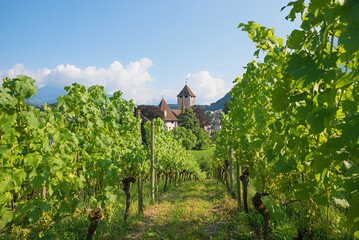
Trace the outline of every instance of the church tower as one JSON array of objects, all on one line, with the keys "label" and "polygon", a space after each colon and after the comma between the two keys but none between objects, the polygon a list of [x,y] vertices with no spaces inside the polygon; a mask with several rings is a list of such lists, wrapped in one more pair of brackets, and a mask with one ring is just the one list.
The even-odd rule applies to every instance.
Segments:
[{"label": "church tower", "polygon": [[196,105],[196,101],[195,99],[196,97],[187,84],[185,86],[177,96],[177,109],[182,111],[186,108]]}]

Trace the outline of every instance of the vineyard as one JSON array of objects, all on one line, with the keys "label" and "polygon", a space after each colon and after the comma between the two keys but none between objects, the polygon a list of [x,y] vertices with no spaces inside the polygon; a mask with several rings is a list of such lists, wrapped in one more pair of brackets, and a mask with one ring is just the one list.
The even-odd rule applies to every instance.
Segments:
[{"label": "vineyard", "polygon": [[[301,17],[301,29],[292,31],[286,42],[274,35],[274,29],[270,29],[253,22],[239,24],[238,28],[248,33],[256,47],[255,56],[264,55],[264,62],[254,61],[247,64],[245,73],[242,78],[237,78],[231,91],[230,112],[222,117],[222,128],[216,146],[215,168],[217,177],[225,182],[232,194],[237,193],[239,204],[243,201],[247,213],[247,187],[250,182],[258,192],[251,197],[254,206],[264,218],[263,237],[269,240],[270,232],[270,216],[276,212],[286,212],[297,230],[297,239],[344,239],[346,232],[359,238],[359,173],[358,169],[359,149],[359,115],[358,111],[359,97],[359,76],[358,67],[359,47],[358,43],[359,15],[359,1],[311,1],[307,7],[304,0],[289,2],[290,14],[286,17],[292,21],[297,17]],[[238,190],[234,189],[233,177],[235,164],[237,169]],[[264,203],[266,199],[274,201],[278,207],[267,208]]]},{"label": "vineyard", "polygon": [[[253,55],[264,59],[248,63],[241,78],[236,78],[232,89],[228,114],[221,113],[222,127],[216,140],[212,166],[201,166],[191,153],[165,129],[162,119],[149,119],[136,110],[133,100],[123,100],[120,90],[109,97],[102,86],[85,87],[76,83],[64,88],[67,94],[59,97],[55,108],[46,105],[43,111],[26,103],[36,92],[35,80],[24,75],[4,79],[0,91],[0,239],[30,239],[49,238],[48,232],[58,226],[59,232],[53,239],[113,239],[115,234],[120,239],[130,231],[146,231],[131,239],[208,239],[214,236],[219,239],[359,239],[359,111],[359,2],[355,0],[313,0],[309,1],[297,0],[282,8],[290,11],[287,17],[291,22],[300,17],[301,25],[289,35],[287,41],[275,36],[274,30],[253,22],[239,24],[238,28],[246,32],[257,48]],[[80,219],[86,226],[86,232],[71,233],[66,232],[70,225],[78,226],[74,219]],[[153,211],[161,217],[150,220],[146,211]],[[139,218],[136,226],[132,217],[134,204]],[[116,232],[109,236],[104,231]],[[201,165],[209,163],[203,158]],[[163,219],[173,222],[169,226]],[[189,218],[185,221],[177,216]],[[208,179],[212,176],[219,180]],[[164,209],[162,213],[155,209]]]},{"label": "vineyard", "polygon": [[[134,105],[131,101],[121,100],[121,92],[116,92],[109,99],[102,86],[85,87],[75,83],[70,87],[66,87],[67,94],[59,97],[56,108],[45,107],[45,112],[27,104],[25,100],[36,94],[35,80],[24,75],[13,79],[4,79],[1,89],[0,142],[1,170],[0,183],[2,234],[6,234],[12,239],[20,239],[40,234],[52,225],[61,220],[76,213],[89,214],[90,222],[86,238],[91,239],[101,220],[106,217],[104,212],[116,204],[119,192],[124,191],[126,198],[125,222],[128,217],[131,197],[130,192],[131,184],[138,182],[138,199],[139,211],[143,211],[142,188],[143,178],[151,178],[151,196],[153,201],[161,174],[165,176],[165,190],[168,181],[177,181],[194,178],[199,179],[205,177],[191,155],[164,129],[162,120],[152,120],[152,134],[149,120],[145,125],[145,136],[141,137],[141,119],[134,116]],[[155,148],[156,162],[152,162]]]}]

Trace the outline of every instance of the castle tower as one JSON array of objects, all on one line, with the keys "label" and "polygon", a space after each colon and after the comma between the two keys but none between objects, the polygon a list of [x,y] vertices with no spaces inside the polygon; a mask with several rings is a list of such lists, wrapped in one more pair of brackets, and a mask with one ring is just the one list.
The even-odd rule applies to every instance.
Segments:
[{"label": "castle tower", "polygon": [[[188,86],[187,83],[185,86],[177,96],[177,109],[181,110],[184,109],[188,107],[192,107],[192,106],[196,105],[196,99],[195,101],[196,96],[194,94]],[[183,105],[184,102],[184,107]]]}]

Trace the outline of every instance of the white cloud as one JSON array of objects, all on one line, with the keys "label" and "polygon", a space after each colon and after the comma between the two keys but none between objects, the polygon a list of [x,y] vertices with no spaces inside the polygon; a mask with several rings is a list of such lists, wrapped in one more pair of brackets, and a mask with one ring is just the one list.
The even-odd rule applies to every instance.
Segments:
[{"label": "white cloud", "polygon": [[7,76],[11,78],[16,77],[16,75],[22,74],[30,76],[36,80],[36,84],[38,87],[42,87],[46,86],[63,89],[64,86],[69,85],[76,82],[87,87],[98,84],[104,86],[106,91],[111,94],[119,89],[124,93],[123,97],[127,99],[133,99],[137,103],[150,103],[154,97],[161,94],[147,85],[153,80],[148,72],[148,68],[152,66],[152,61],[146,57],[138,61],[129,63],[125,68],[120,62],[115,61],[107,68],[97,68],[94,66],[90,66],[83,69],[70,64],[64,65],[62,64],[57,66],[53,69],[44,68],[35,70],[35,71],[26,69],[23,64],[17,64],[11,69],[0,71],[0,76],[3,77]]},{"label": "white cloud", "polygon": [[[61,64],[52,69],[46,68],[31,70],[25,68],[23,64],[17,64],[11,69],[0,71],[0,77],[8,77],[13,78],[20,74],[24,74],[33,78],[37,81],[36,84],[39,88],[46,86],[54,88],[62,89],[66,86],[72,85],[72,83],[76,82],[87,87],[98,84],[104,86],[105,90],[110,94],[118,90],[122,90],[124,99],[133,99],[136,104],[158,104],[163,96],[168,103],[177,103],[176,96],[181,89],[154,89],[149,85],[154,81],[148,71],[153,64],[151,60],[147,58],[143,58],[138,61],[132,62],[125,67],[119,62],[115,60],[108,68],[97,68],[94,66],[89,66],[83,69],[71,64],[65,65]],[[196,73],[188,73],[186,77],[192,90],[197,97],[196,104],[209,104],[216,101],[225,95],[229,90],[225,85],[224,80],[212,77],[207,70]]]},{"label": "white cloud", "polygon": [[[167,103],[177,103],[177,99],[176,97],[178,93],[180,90],[181,89],[177,90],[169,89],[164,89],[159,92],[160,95],[157,98],[158,99],[161,100],[163,96],[164,98],[165,99]],[[161,97],[161,99],[158,98],[159,97]]]},{"label": "white cloud", "polygon": [[17,64],[12,68],[4,71],[0,71],[0,77],[8,77],[13,78],[21,74],[25,75],[30,76],[37,81],[36,84],[38,87],[42,87],[46,85],[42,83],[45,76],[51,73],[51,70],[46,68],[40,69],[34,70],[36,71],[25,69],[25,68],[23,64]]},{"label": "white cloud", "polygon": [[210,75],[208,71],[201,71],[198,73],[191,74],[189,73],[185,76],[188,80],[189,86],[196,96],[196,104],[209,104],[216,101],[224,96],[229,90],[225,85],[225,81],[219,78],[215,78]]}]

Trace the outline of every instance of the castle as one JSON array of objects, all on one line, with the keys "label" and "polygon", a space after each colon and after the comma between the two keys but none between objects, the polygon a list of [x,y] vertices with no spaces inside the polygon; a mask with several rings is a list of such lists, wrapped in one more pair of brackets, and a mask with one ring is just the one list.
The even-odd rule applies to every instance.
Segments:
[{"label": "castle", "polygon": [[178,118],[181,113],[185,110],[185,108],[191,107],[196,105],[196,97],[187,84],[186,84],[179,94],[177,96],[177,108],[176,110],[172,109],[169,108],[165,100],[163,98],[159,104],[159,108],[164,114],[163,120],[165,124],[165,129],[167,130],[171,130],[177,127],[178,125]]}]

